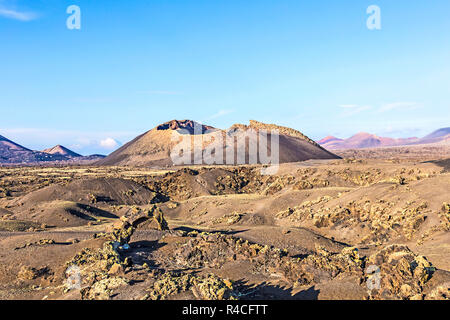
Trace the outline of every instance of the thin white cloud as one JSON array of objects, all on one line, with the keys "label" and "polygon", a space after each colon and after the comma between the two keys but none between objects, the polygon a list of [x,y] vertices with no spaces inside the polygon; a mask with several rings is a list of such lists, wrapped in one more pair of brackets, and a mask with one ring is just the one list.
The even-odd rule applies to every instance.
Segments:
[{"label": "thin white cloud", "polygon": [[339,105],[339,107],[347,109],[355,108],[359,106],[358,105],[352,104],[347,104],[343,105]]},{"label": "thin white cloud", "polygon": [[361,105],[348,104],[344,104],[346,105],[340,105],[338,106],[344,110],[341,115],[341,117],[349,117],[360,113],[364,111],[366,111],[372,109],[372,107],[368,105],[364,105],[360,106]]},{"label": "thin white cloud", "polygon": [[390,103],[387,103],[375,108],[369,105],[346,104],[338,105],[343,111],[340,117],[349,117],[360,113],[368,110],[375,109],[374,112],[382,113],[394,110],[411,110],[420,107],[419,103],[413,102],[394,102]]},{"label": "thin white cloud", "polygon": [[207,120],[210,120],[219,118],[226,115],[230,114],[234,112],[234,110],[228,109],[224,109],[220,110],[216,113],[210,116]]},{"label": "thin white cloud", "polygon": [[0,17],[17,20],[20,21],[24,21],[24,22],[33,20],[37,18],[38,18],[38,14],[34,12],[28,11],[22,11],[14,8],[10,8],[6,7],[5,6],[0,4]]},{"label": "thin white cloud", "polygon": [[98,98],[78,98],[74,101],[81,103],[109,103],[115,101],[115,99],[111,98],[104,97],[106,98],[100,97],[96,97]]},{"label": "thin white cloud", "polygon": [[148,94],[153,95],[178,95],[182,93],[174,91],[156,90],[148,90],[146,91],[139,91],[138,93]]},{"label": "thin white cloud", "polygon": [[390,103],[384,104],[380,107],[378,111],[381,112],[385,112],[397,109],[406,109],[408,110],[416,108],[419,106],[418,103],[414,102],[393,102],[395,103]]}]

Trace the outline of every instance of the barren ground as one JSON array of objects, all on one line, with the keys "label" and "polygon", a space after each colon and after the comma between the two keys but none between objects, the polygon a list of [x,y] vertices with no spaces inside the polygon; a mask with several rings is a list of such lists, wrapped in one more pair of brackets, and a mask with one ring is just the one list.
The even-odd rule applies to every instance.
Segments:
[{"label": "barren ground", "polygon": [[448,162],[437,154],[430,155],[427,149],[419,156],[416,149],[406,157],[389,154],[369,158],[301,162],[281,165],[275,175],[261,175],[261,166],[176,168],[172,170],[114,167],[28,167],[0,168],[0,299],[445,299],[449,298],[450,272],[450,177]]}]

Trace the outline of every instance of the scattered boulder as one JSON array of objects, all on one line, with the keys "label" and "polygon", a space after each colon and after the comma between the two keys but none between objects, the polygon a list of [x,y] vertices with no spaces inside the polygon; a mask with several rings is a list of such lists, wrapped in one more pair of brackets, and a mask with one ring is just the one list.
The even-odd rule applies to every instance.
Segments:
[{"label": "scattered boulder", "polygon": [[237,300],[238,296],[238,292],[233,287],[233,283],[227,279],[222,279],[212,274],[209,274],[205,276],[200,276],[189,274],[183,274],[165,273],[161,278],[155,282],[150,290],[149,289],[148,299],[157,300],[164,300],[183,292],[190,291],[196,299],[203,300]]},{"label": "scattered boulder", "polygon": [[370,299],[423,299],[423,287],[431,278],[436,270],[432,265],[425,257],[416,255],[407,247],[403,245],[398,245],[394,244],[386,247],[370,256],[367,262],[368,267],[372,265],[379,269],[379,274],[378,285],[369,289]]}]

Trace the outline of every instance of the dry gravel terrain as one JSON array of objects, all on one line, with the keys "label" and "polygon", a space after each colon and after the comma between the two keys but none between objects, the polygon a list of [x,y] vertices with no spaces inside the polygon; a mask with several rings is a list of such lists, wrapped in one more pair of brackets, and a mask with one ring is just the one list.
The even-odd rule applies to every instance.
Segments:
[{"label": "dry gravel terrain", "polygon": [[275,175],[261,175],[261,166],[227,166],[154,169],[115,167],[0,167],[0,299],[337,299],[448,299],[450,279],[450,177],[448,161],[438,154],[431,158],[427,149],[419,157],[416,150],[407,157],[389,154],[369,158],[361,156],[332,160],[315,160],[282,164]]}]

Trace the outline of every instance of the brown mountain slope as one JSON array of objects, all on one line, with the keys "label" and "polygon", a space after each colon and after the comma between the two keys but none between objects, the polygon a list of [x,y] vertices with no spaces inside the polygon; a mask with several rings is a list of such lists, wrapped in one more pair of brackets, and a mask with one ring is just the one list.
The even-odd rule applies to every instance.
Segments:
[{"label": "brown mountain slope", "polygon": [[[216,155],[216,150],[222,150],[224,162],[228,164],[238,164],[249,163],[249,149],[247,144],[244,150],[240,148],[242,158],[237,157],[237,140],[246,139],[259,146],[257,133],[263,130],[277,130],[279,135],[279,163],[302,161],[312,159],[335,159],[339,157],[329,152],[300,132],[293,129],[254,121],[250,121],[249,125],[236,124],[226,131],[203,125],[198,124],[198,132],[194,132],[195,122],[190,120],[174,120],[160,125],[149,131],[139,136],[105,158],[99,161],[99,165],[158,166],[170,166],[174,164],[170,155],[174,148],[179,146],[179,142],[183,139],[190,150],[192,163],[198,164],[207,163],[202,156],[203,152],[207,152],[212,155]],[[271,135],[269,133],[266,153],[270,154]],[[234,157],[230,156],[227,160],[227,153],[229,149],[233,150]],[[258,156],[257,163],[265,163]],[[221,164],[215,161],[208,164]]]},{"label": "brown mountain slope", "polygon": [[[279,163],[285,163],[303,161],[313,159],[336,159],[340,158],[322,147],[317,143],[302,133],[294,129],[273,124],[267,124],[253,120],[250,120],[249,125],[236,124],[231,127],[228,132],[235,130],[237,130],[237,136],[244,135],[251,129],[255,132],[262,130],[269,132],[273,130],[279,134]],[[268,134],[268,145],[270,143],[272,135]],[[256,137],[253,137],[253,143],[257,145]],[[248,153],[248,148],[246,148],[246,153]],[[270,153],[270,144],[268,147]],[[260,163],[259,158],[257,163]]]},{"label": "brown mountain slope", "polygon": [[[180,135],[179,130],[185,130],[193,134],[195,122],[188,120],[173,120],[160,125],[130,141],[117,150],[98,162],[98,165],[119,165],[140,166],[153,165],[162,166],[171,165],[170,151],[178,142],[177,136]],[[215,128],[199,125],[202,133]]]}]

